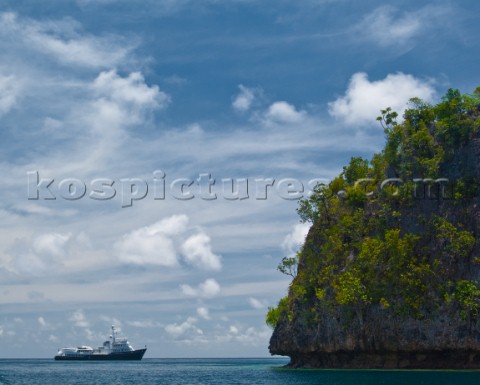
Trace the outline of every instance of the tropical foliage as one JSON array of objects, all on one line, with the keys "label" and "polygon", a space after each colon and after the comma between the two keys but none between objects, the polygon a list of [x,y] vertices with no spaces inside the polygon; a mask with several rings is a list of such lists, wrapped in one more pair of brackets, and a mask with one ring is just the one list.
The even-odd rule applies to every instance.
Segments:
[{"label": "tropical foliage", "polygon": [[[315,321],[318,315],[343,309],[361,318],[367,309],[378,308],[396,315],[420,319],[432,318],[441,312],[448,312],[465,320],[479,317],[480,295],[480,260],[475,235],[479,230],[473,216],[479,196],[476,165],[479,161],[468,157],[479,136],[480,124],[480,86],[472,95],[463,95],[457,90],[450,89],[438,105],[431,105],[416,98],[412,99],[400,123],[397,113],[388,108],[381,110],[380,122],[384,129],[386,140],[385,149],[368,160],[354,156],[340,175],[329,183],[317,185],[311,197],[300,201],[297,211],[302,222],[313,223],[307,239],[297,259],[284,258],[277,269],[293,277],[288,296],[268,311],[267,324],[273,327],[280,322],[288,322],[299,316]],[[300,309],[308,309],[308,314],[299,314]]]}]

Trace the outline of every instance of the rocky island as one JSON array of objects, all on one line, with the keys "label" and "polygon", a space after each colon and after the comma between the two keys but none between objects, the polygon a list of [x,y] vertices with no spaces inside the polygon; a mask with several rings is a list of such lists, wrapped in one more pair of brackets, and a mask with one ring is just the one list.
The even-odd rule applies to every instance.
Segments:
[{"label": "rocky island", "polygon": [[387,107],[378,119],[385,129],[386,141],[384,149],[370,160],[354,157],[339,176],[326,185],[318,185],[311,197],[300,202],[298,212],[302,221],[312,223],[305,243],[296,258],[284,258],[278,269],[293,277],[287,296],[267,312],[267,323],[274,328],[269,347],[271,354],[291,356],[290,367],[337,368],[383,368],[480,369],[480,218],[480,86],[472,94],[464,95],[451,88],[438,104],[432,106],[414,97],[400,122],[396,113]]}]

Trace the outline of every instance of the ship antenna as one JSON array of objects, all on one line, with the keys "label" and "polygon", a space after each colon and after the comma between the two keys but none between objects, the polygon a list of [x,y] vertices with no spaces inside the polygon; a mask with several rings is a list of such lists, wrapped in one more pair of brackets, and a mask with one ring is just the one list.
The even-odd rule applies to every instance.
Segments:
[{"label": "ship antenna", "polygon": [[[112,343],[115,344],[115,328],[113,324],[112,327],[112,335],[113,339]],[[113,346],[112,347],[113,349]]]}]

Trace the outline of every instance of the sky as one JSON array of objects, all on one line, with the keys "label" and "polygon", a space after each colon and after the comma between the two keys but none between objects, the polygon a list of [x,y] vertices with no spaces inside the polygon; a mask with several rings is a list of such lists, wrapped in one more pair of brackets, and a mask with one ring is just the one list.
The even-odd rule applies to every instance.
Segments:
[{"label": "sky", "polygon": [[100,346],[114,323],[135,347],[149,346],[145,357],[267,357],[271,330],[265,324],[265,312],[287,293],[290,280],[275,269],[283,256],[294,256],[305,239],[310,224],[300,223],[296,210],[299,198],[307,197],[315,183],[328,181],[339,174],[352,156],[370,157],[384,146],[384,131],[375,119],[381,109],[390,106],[401,114],[413,96],[435,104],[450,87],[469,93],[480,85],[479,1],[234,0],[95,0],[35,1],[3,0],[0,6],[0,192],[0,358],[53,357],[59,347],[82,345]]}]

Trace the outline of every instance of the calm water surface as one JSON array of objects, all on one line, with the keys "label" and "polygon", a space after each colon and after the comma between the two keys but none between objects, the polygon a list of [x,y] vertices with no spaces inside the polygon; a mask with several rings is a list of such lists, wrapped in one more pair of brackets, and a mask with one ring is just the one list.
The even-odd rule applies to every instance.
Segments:
[{"label": "calm water surface", "polygon": [[139,362],[57,362],[52,359],[45,360],[8,359],[0,360],[0,385],[9,385],[26,384],[31,385],[61,385],[76,384],[95,385],[146,384],[187,385],[212,384],[225,385],[229,384],[248,385],[256,384],[277,385],[371,385],[379,384],[394,385],[400,384],[411,385],[417,384],[434,385],[480,385],[480,371],[380,371],[358,370],[292,370],[280,368],[288,362],[284,359],[145,359]]}]

